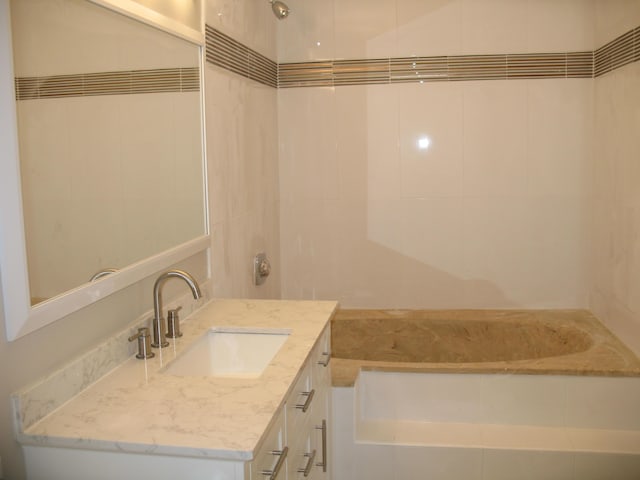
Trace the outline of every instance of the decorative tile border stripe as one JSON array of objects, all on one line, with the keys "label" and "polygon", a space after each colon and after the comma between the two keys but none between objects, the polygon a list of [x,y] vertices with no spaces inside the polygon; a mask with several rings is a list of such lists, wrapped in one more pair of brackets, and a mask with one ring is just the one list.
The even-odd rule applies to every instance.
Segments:
[{"label": "decorative tile border stripe", "polygon": [[207,25],[206,29],[207,61],[218,66],[273,87],[284,88],[420,82],[522,79],[563,78],[593,78],[640,59],[640,27],[633,29],[594,51],[557,53],[440,56],[373,59],[339,60],[277,64],[226,35]]},{"label": "decorative tile border stripe", "polygon": [[36,77],[19,77],[15,79],[16,100],[107,95],[141,94],[148,93],[179,92],[190,92],[199,91],[200,87],[199,71],[198,67],[159,69],[90,73]]},{"label": "decorative tile border stripe", "polygon": [[418,57],[363,60],[346,60],[334,61],[279,64],[278,87],[328,86],[420,82],[486,80],[528,79],[547,78],[593,78],[593,52],[571,52],[555,54],[518,54]]},{"label": "decorative tile border stripe", "polygon": [[[279,64],[206,24],[206,58],[208,62],[268,86],[276,88],[452,81],[557,78],[588,78],[597,77],[640,59],[640,27],[633,29],[592,52],[441,56],[375,59],[336,60]],[[142,70],[39,77],[20,77],[15,79],[16,100],[64,97],[198,91],[200,87],[198,67]]]},{"label": "decorative tile border stripe", "polygon": [[597,77],[633,62],[640,60],[640,26],[634,29],[629,31],[603,46],[599,48],[594,52],[595,64],[595,69],[594,76]]},{"label": "decorative tile border stripe", "polygon": [[245,77],[271,87],[277,87],[278,68],[276,63],[263,55],[255,51],[206,24],[205,32],[206,44],[206,60],[210,63],[226,69]]},{"label": "decorative tile border stripe", "polygon": [[297,86],[333,86],[333,61],[317,62],[300,63],[278,64],[278,87]]}]

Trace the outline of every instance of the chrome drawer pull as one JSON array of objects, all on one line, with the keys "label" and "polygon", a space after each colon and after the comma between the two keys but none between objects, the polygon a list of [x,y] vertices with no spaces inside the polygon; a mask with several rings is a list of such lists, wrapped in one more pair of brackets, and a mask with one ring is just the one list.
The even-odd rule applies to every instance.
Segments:
[{"label": "chrome drawer pull", "polygon": [[304,403],[305,404],[296,404],[294,408],[301,409],[303,413],[307,411],[313,399],[315,393],[315,389],[310,390],[312,391],[306,392],[302,392],[301,395],[308,397]]},{"label": "chrome drawer pull", "polygon": [[269,480],[275,480],[285,462],[288,452],[288,447],[284,446],[283,450],[275,450],[271,451],[271,454],[279,457],[275,466],[273,470],[262,470],[262,475],[269,477]]},{"label": "chrome drawer pull", "polygon": [[314,427],[318,430],[322,430],[322,461],[316,464],[316,466],[320,466],[323,468],[323,472],[327,472],[327,427],[326,420],[322,419],[322,425]]},{"label": "chrome drawer pull", "polygon": [[330,359],[331,357],[330,352],[324,352],[323,351],[322,356],[326,356],[326,359],[317,361],[319,362],[316,363],[323,366],[323,367],[327,367],[329,365]]},{"label": "chrome drawer pull", "polygon": [[314,461],[316,454],[316,450],[314,449],[311,453],[307,453],[303,455],[308,458],[307,464],[306,464],[305,468],[299,468],[297,471],[304,474],[304,478],[308,476],[311,470],[311,469],[314,465]]}]

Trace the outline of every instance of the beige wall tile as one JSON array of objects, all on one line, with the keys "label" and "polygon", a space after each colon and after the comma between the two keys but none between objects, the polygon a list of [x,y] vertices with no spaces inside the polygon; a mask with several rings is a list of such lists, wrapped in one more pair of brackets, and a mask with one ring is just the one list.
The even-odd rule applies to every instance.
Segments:
[{"label": "beige wall tile", "polygon": [[640,229],[640,195],[637,188],[640,177],[640,169],[637,164],[640,146],[636,133],[640,127],[640,94],[637,87],[640,77],[640,63],[637,62],[595,79],[595,99],[596,137],[593,169],[590,236],[590,256],[591,306],[596,314],[615,330],[636,352],[640,352],[640,323],[637,316],[640,311],[640,251],[637,240]]},{"label": "beige wall tile", "polygon": [[635,0],[596,0],[595,33],[595,40],[596,48],[610,41],[632,29],[640,25],[640,4]]},{"label": "beige wall tile", "polygon": [[336,27],[334,15],[339,14],[340,5],[334,5],[333,1],[286,0],[286,3],[294,14],[279,24],[277,29],[278,63],[325,60],[336,58],[336,50],[335,37]]},{"label": "beige wall tile", "polygon": [[532,53],[541,52],[591,51],[602,44],[594,42],[595,5],[597,0],[528,0],[527,5],[527,51]]},{"label": "beige wall tile", "polygon": [[427,196],[459,196],[463,193],[464,171],[463,153],[464,149],[463,134],[463,95],[464,87],[454,81],[430,84],[406,84],[399,89],[399,131],[401,164],[400,168],[402,196],[406,198],[419,198]]},{"label": "beige wall tile", "polygon": [[[282,243],[284,295],[298,297],[310,292],[340,299],[345,306],[415,308],[550,307],[585,306],[586,219],[585,214],[587,157],[582,155],[590,141],[590,120],[581,116],[591,110],[588,84],[579,82],[571,90],[565,81],[504,81],[422,85],[412,84],[281,90],[279,96]],[[429,151],[424,158],[413,147],[414,138],[421,130],[434,132],[434,146],[442,139],[446,148],[429,164]],[[317,152],[337,144],[339,190],[332,183],[333,165]],[[320,213],[325,206],[322,198],[333,201],[340,224]],[[320,249],[333,274],[324,275],[318,258]],[[328,124],[326,110],[336,111],[334,123]],[[539,156],[554,154],[552,159],[537,162]]]},{"label": "beige wall tile", "polygon": [[589,181],[589,169],[594,147],[593,80],[589,79],[561,80],[550,79],[543,81],[527,80],[527,100],[528,104],[527,127],[527,173],[528,193],[535,196],[583,197],[588,193]]},{"label": "beige wall tile", "polygon": [[464,154],[463,167],[464,171],[463,186],[465,193],[471,195],[490,196],[519,195],[526,190],[526,129],[527,121],[526,82],[492,81],[490,82],[469,82],[464,85],[464,111],[463,136]]},{"label": "beige wall tile", "polygon": [[454,55],[463,53],[462,42],[462,20],[463,2],[457,0],[453,1],[443,0],[408,0],[397,2],[397,40],[398,44],[395,56],[401,57],[439,55]]},{"label": "beige wall tile", "polygon": [[279,20],[273,15],[268,0],[258,2],[253,0],[205,0],[205,20],[207,24],[243,44],[275,61],[277,55],[276,42],[276,32]]},{"label": "beige wall tile", "polygon": [[334,15],[335,41],[335,58],[342,59],[365,58],[382,58],[394,56],[396,43],[396,10],[397,4],[396,0],[378,0],[374,4],[367,0],[344,0],[336,4]]},{"label": "beige wall tile", "polygon": [[460,0],[462,4],[462,51],[466,54],[511,53],[521,53],[527,51],[527,0],[484,0],[480,2],[473,0]]}]

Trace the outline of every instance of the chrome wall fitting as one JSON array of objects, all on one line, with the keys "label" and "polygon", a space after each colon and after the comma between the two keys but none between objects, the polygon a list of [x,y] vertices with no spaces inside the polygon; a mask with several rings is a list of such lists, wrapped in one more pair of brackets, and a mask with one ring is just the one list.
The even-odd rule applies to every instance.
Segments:
[{"label": "chrome wall fitting", "polygon": [[270,0],[270,1],[274,15],[280,20],[287,18],[290,12],[289,8],[286,4],[279,0]]},{"label": "chrome wall fitting", "polygon": [[267,258],[266,253],[258,253],[254,258],[254,285],[260,285],[264,283],[269,275],[271,270],[271,266],[269,261]]}]

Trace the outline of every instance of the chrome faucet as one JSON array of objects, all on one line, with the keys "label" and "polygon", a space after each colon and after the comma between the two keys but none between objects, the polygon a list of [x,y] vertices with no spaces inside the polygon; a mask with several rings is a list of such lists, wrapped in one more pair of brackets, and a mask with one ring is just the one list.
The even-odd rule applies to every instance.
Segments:
[{"label": "chrome faucet", "polygon": [[154,318],[152,319],[153,333],[153,339],[151,346],[156,348],[168,346],[170,344],[165,340],[164,319],[162,315],[162,296],[161,292],[163,284],[170,278],[179,278],[185,281],[191,289],[194,299],[199,299],[202,295],[198,284],[191,274],[180,270],[170,270],[161,274],[157,279],[154,285],[153,293],[154,303]]}]

